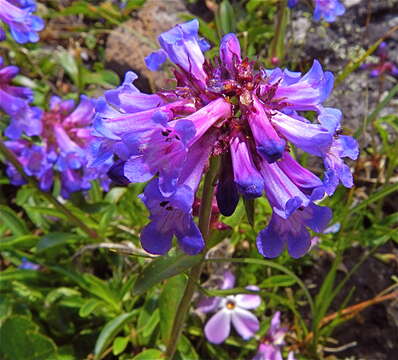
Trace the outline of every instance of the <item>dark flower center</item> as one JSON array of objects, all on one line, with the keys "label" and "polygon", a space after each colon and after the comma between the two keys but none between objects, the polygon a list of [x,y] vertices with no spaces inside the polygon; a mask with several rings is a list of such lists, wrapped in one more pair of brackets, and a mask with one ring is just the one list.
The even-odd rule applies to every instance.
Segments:
[{"label": "dark flower center", "polygon": [[227,301],[226,305],[227,309],[232,310],[236,307],[236,306],[235,302],[234,302],[230,300],[228,301]]}]

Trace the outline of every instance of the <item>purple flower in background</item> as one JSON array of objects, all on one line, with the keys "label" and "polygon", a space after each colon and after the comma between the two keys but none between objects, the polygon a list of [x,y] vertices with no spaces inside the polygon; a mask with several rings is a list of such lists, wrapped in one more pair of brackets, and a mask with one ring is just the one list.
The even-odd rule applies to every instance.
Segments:
[{"label": "purple flower in background", "polygon": [[378,56],[378,62],[371,64],[362,64],[359,69],[365,69],[370,70],[369,75],[371,77],[376,77],[381,76],[384,74],[389,74],[393,76],[398,77],[398,66],[389,60],[388,47],[387,42],[381,42],[375,54]]},{"label": "purple flower in background", "polygon": [[[337,223],[334,224],[326,228],[322,233],[323,234],[332,234],[336,233],[340,230],[341,224],[337,222]],[[311,245],[310,249],[311,249],[319,244],[320,240],[320,237],[316,236],[311,239]]]},{"label": "purple flower in background", "polygon": [[[259,329],[259,320],[249,310],[257,308],[261,303],[261,299],[260,295],[242,294],[230,295],[224,298],[220,297],[206,298],[199,303],[197,310],[204,313],[217,311],[207,322],[204,329],[207,340],[215,344],[219,344],[226,340],[230,333],[231,327],[231,323],[240,336],[245,340],[251,338]],[[233,288],[235,281],[234,275],[227,270],[224,274],[223,281],[220,288],[224,290]],[[258,290],[257,286],[248,286],[247,289],[252,290]]]},{"label": "purple flower in background", "polygon": [[327,22],[334,22],[338,16],[342,16],[345,12],[345,8],[343,4],[338,0],[315,0],[315,7],[313,15],[313,19],[318,22],[322,18]]},{"label": "purple flower in background", "polygon": [[[278,310],[274,315],[271,321],[270,327],[262,342],[261,342],[259,346],[258,351],[253,360],[283,360],[281,351],[283,346],[285,345],[284,338],[287,332],[286,328],[281,327],[280,320],[280,313]],[[293,352],[289,352],[288,360],[295,360]]]},{"label": "purple flower in background", "polygon": [[[43,191],[50,191],[57,173],[61,181],[61,194],[65,199],[73,192],[87,190],[91,187],[90,180],[98,179],[103,187],[107,189],[110,181],[106,175],[111,164],[106,162],[94,169],[87,167],[88,159],[87,152],[92,139],[90,127],[94,116],[94,102],[85,96],[81,97],[79,105],[76,107],[73,100],[63,100],[58,97],[54,96],[50,99],[49,111],[40,113],[38,130],[40,129],[39,133],[34,135],[40,135],[41,143],[39,144],[31,140],[21,139],[6,142],[6,146],[16,155],[27,175],[35,177]],[[12,165],[8,164],[7,173],[13,185],[22,185],[25,181]],[[21,122],[15,122],[16,129],[22,132],[23,128]],[[9,131],[5,134],[12,138]],[[8,129],[14,124],[11,119],[11,125]],[[11,135],[16,133],[11,131]]]},{"label": "purple flower in background", "polygon": [[[53,168],[56,158],[56,153],[48,153],[46,147],[43,145],[37,145],[25,139],[6,141],[5,144],[17,157],[23,167],[25,173],[29,176],[33,176],[38,179],[40,188],[44,191],[49,191],[52,185],[54,173],[53,172]],[[18,186],[22,185],[26,182],[12,164],[9,164],[7,170],[6,170],[12,184]]]},{"label": "purple flower in background", "polygon": [[[320,21],[322,19],[330,23],[335,21],[337,17],[343,15],[345,12],[345,8],[343,4],[338,0],[314,0],[314,5],[315,7],[313,15],[313,19],[316,21]],[[295,7],[298,3],[299,0],[288,0],[288,6],[291,8]]]},{"label": "purple flower in background", "polygon": [[29,136],[38,135],[42,132],[42,125],[40,119],[42,112],[41,110],[35,107],[30,107],[29,104],[33,99],[33,93],[31,89],[12,85],[11,84],[12,79],[18,74],[19,70],[17,66],[4,66],[2,57],[0,55],[0,109],[10,116],[11,120],[10,124],[5,131],[6,136],[12,139],[17,139],[24,133]]},{"label": "purple flower in background", "polygon": [[23,256],[22,261],[18,268],[20,269],[27,270],[31,270],[35,271],[40,269],[40,265],[35,263],[31,262],[24,257]]},{"label": "purple flower in background", "polygon": [[[274,212],[269,224],[258,236],[257,243],[260,253],[267,257],[276,257],[286,247],[293,257],[303,256],[309,249],[311,236],[308,229],[318,232],[323,231],[331,218],[331,211],[313,203],[333,193],[340,182],[347,187],[353,186],[351,171],[342,158],[356,159],[359,147],[353,138],[341,135],[341,111],[322,105],[332,92],[334,78],[331,72],[324,71],[316,59],[305,74],[278,68],[265,69],[246,58],[242,58],[238,38],[233,34],[226,34],[221,41],[219,57],[211,62],[206,60],[203,53],[208,47],[198,36],[198,21],[194,20],[175,27],[158,37],[162,49],[146,57],[147,66],[154,71],[168,58],[174,65],[176,88],[151,94],[142,93],[133,84],[136,74],[128,72],[120,88],[106,92],[104,98],[97,102],[94,126],[93,158],[91,166],[95,168],[111,158],[114,162],[110,174],[120,182],[146,182],[155,177],[143,199],[149,210],[151,223],[146,227],[141,238],[143,245],[149,252],[166,253],[170,247],[172,236],[176,236],[181,247],[188,253],[197,253],[201,248],[196,237],[190,238],[195,229],[190,208],[209,156],[218,156],[222,158],[216,193],[217,204],[222,215],[229,216],[233,214],[240,198],[252,199],[266,195]],[[293,147],[323,159],[326,171],[323,180],[300,165],[291,154]],[[172,211],[166,211],[159,203],[173,202]],[[305,118],[309,110],[315,114],[313,121]],[[195,179],[189,185],[186,179]],[[198,144],[205,144],[201,151]],[[186,244],[180,242],[184,237]],[[201,161],[196,160],[202,154]]]},{"label": "purple flower in background", "polygon": [[[36,2],[33,0],[0,0],[0,20],[8,25],[12,36],[17,43],[24,44],[30,42],[37,42],[39,38],[38,32],[44,28],[44,21],[40,18],[32,14],[36,9]],[[0,40],[5,40],[5,35],[4,30],[0,28]]]}]

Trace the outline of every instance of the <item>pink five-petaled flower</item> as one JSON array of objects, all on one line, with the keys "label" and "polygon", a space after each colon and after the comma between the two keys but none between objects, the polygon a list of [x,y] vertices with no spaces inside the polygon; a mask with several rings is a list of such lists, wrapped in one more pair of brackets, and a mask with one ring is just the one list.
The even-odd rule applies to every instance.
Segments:
[{"label": "pink five-petaled flower", "polygon": [[[280,313],[278,310],[274,315],[271,321],[270,327],[264,339],[259,346],[258,351],[253,360],[283,360],[281,350],[284,345],[285,345],[284,338],[287,332],[286,328],[281,327],[280,320]],[[290,352],[288,356],[288,360],[295,360],[293,352]]]},{"label": "pink five-petaled flower", "polygon": [[[218,344],[222,343],[229,336],[231,328],[231,321],[235,329],[244,340],[251,338],[259,329],[259,320],[247,309],[255,309],[261,304],[261,297],[257,295],[243,294],[237,295],[230,295],[224,298],[218,297],[207,298],[201,301],[199,305],[198,310],[204,313],[211,312],[218,310],[210,319],[206,324],[204,329],[207,340],[213,343]],[[221,289],[225,290],[233,287],[235,282],[235,276],[227,270],[224,274],[224,279],[221,285]],[[247,289],[252,290],[258,290],[257,286],[248,286]]]}]

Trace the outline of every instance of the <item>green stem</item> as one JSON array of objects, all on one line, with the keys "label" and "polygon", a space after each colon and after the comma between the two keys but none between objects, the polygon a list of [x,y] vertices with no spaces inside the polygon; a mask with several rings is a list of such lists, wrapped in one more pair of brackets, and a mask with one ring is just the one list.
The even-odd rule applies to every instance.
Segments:
[{"label": "green stem", "polygon": [[281,0],[277,5],[277,11],[275,23],[275,34],[270,46],[269,57],[268,62],[274,65],[273,59],[277,59],[279,64],[283,62],[284,55],[285,51],[285,43],[284,45],[285,38],[285,34],[288,21],[288,17],[289,11],[287,5],[287,0]]},{"label": "green stem", "polygon": [[10,162],[16,169],[26,181],[28,183],[36,188],[40,192],[42,196],[52,204],[60,211],[66,215],[70,222],[74,224],[80,228],[89,236],[96,239],[102,238],[97,234],[97,232],[90,228],[80,220],[68,209],[56,199],[49,193],[41,190],[39,185],[36,180],[32,177],[28,176],[25,172],[21,164],[14,154],[6,147],[2,141],[0,141],[0,152],[5,156],[6,160]]},{"label": "green stem", "polygon": [[219,157],[213,157],[210,161],[210,167],[205,177],[199,215],[199,227],[206,244],[202,256],[202,261],[191,269],[185,290],[176,312],[170,336],[165,354],[167,359],[172,360],[174,356],[186,317],[188,313],[196,286],[196,284],[199,280],[203,264],[207,250],[207,238],[208,238],[213,196],[214,192],[214,184],[218,171],[220,161]]}]

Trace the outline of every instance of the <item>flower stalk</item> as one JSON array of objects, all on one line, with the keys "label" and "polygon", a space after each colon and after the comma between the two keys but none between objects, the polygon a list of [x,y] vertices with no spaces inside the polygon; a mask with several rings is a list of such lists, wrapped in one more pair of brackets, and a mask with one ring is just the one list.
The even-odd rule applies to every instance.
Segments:
[{"label": "flower stalk", "polygon": [[98,233],[94,230],[90,228],[80,220],[72,213],[62,204],[49,193],[41,190],[39,185],[36,180],[32,177],[27,175],[24,170],[21,164],[14,154],[6,147],[2,141],[0,141],[0,153],[2,153],[7,161],[11,163],[15,168],[27,182],[29,184],[35,187],[43,196],[47,200],[57,209],[63,213],[70,221],[72,223],[80,228],[90,237],[95,239],[99,239],[101,238]]},{"label": "flower stalk", "polygon": [[206,243],[205,249],[202,254],[202,259],[200,263],[192,268],[190,272],[188,281],[183,295],[176,312],[171,333],[165,354],[167,359],[172,360],[176,351],[178,343],[186,317],[189,311],[196,284],[199,280],[203,264],[207,250],[207,240],[209,232],[210,219],[211,215],[212,203],[216,179],[220,163],[220,157],[212,157],[210,161],[210,166],[205,176],[199,214],[199,228]]}]

